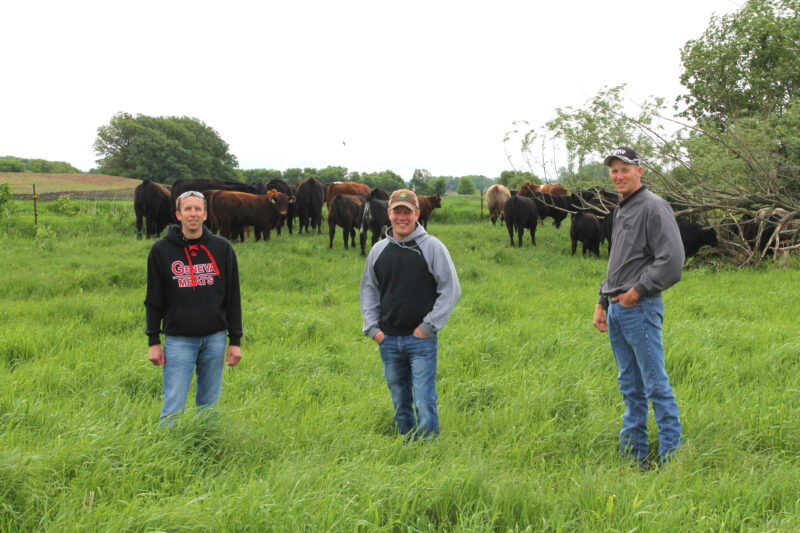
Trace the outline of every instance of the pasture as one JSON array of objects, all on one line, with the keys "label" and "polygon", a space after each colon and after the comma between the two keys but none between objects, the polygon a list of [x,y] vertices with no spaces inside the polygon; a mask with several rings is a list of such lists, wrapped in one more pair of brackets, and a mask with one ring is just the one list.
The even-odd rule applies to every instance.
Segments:
[{"label": "pasture", "polygon": [[[274,234],[269,242],[235,244],[240,266],[245,331],[242,364],[225,372],[221,404],[213,416],[184,415],[173,430],[156,429],[161,400],[161,371],[147,362],[144,311],[146,257],[152,241],[135,241],[132,201],[78,201],[68,217],[56,202],[40,204],[39,228],[35,231],[29,204],[18,202],[15,216],[0,219],[0,242],[6,267],[0,312],[0,531],[608,531],[797,531],[800,527],[800,326],[799,271],[766,265],[750,270],[685,269],[683,281],[665,293],[667,369],[681,410],[686,446],[667,470],[640,473],[618,459],[616,442],[624,406],[616,388],[616,369],[607,338],[591,326],[598,284],[604,278],[607,254],[603,246],[600,259],[570,256],[569,221],[558,231],[545,221],[532,248],[527,232],[522,249],[510,248],[505,227],[478,220],[476,200],[446,197],[427,227],[448,246],[461,279],[463,295],[440,339],[438,386],[441,438],[406,445],[394,434],[390,400],[375,343],[361,335],[358,287],[364,260],[356,249],[344,250],[339,229],[330,251],[325,224],[322,235]],[[656,445],[651,411],[651,452]]]}]

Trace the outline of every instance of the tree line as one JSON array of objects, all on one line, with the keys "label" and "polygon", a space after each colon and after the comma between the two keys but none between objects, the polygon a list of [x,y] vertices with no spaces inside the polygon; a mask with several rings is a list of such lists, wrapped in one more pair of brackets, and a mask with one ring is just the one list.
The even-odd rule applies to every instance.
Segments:
[{"label": "tree line", "polygon": [[58,161],[50,161],[42,159],[29,159],[12,156],[0,157],[0,172],[29,173],[81,173],[81,171],[66,162]]},{"label": "tree line", "polygon": [[236,157],[230,153],[228,145],[213,128],[193,117],[154,117],[121,112],[115,115],[108,124],[100,127],[94,149],[98,156],[96,172],[138,179],[149,179],[160,183],[171,184],[178,180],[200,178],[229,180],[250,183],[280,179],[294,186],[302,179],[312,177],[326,183],[337,181],[355,181],[390,190],[408,187],[423,195],[456,191],[460,194],[474,194],[497,182],[515,188],[528,181],[541,182],[533,173],[507,170],[494,179],[482,175],[456,176],[433,176],[427,169],[417,169],[407,184],[400,175],[391,170],[372,172],[351,171],[341,166],[328,166],[324,168],[289,168],[282,171],[275,169],[239,169]]}]

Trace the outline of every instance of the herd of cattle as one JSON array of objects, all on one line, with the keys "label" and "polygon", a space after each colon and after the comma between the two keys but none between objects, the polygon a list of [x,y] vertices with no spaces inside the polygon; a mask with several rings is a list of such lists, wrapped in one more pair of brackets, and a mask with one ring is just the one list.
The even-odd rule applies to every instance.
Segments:
[{"label": "herd of cattle", "polygon": [[[538,222],[550,217],[558,229],[567,215],[571,215],[570,239],[572,255],[576,252],[578,242],[582,242],[582,254],[592,253],[599,257],[599,248],[602,241],[607,241],[609,253],[612,245],[613,214],[620,200],[617,193],[598,188],[570,193],[561,184],[548,184],[540,186],[533,183],[522,184],[518,191],[512,192],[502,185],[496,184],[488,187],[486,197],[493,225],[498,218],[505,221],[512,247],[514,244],[514,234],[516,230],[518,246],[522,246],[522,240],[525,228],[529,230],[532,244],[535,245],[535,233]],[[705,228],[697,224],[677,221],[687,258],[696,254],[703,245],[717,246],[716,231],[712,228]]]},{"label": "herd of cattle", "polygon": [[[367,234],[371,231],[373,246],[389,225],[387,212],[389,195],[387,191],[356,182],[335,182],[325,185],[315,178],[305,178],[294,187],[281,180],[273,180],[267,183],[247,184],[209,180],[179,180],[170,189],[146,179],[136,188],[134,200],[137,234],[141,239],[143,218],[146,222],[146,237],[157,236],[174,220],[174,208],[177,197],[186,191],[195,190],[202,192],[207,199],[209,228],[227,238],[244,240],[249,228],[253,228],[256,240],[268,239],[273,228],[280,234],[283,224],[292,234],[294,221],[298,219],[299,233],[315,230],[322,234],[322,205],[327,205],[330,248],[332,247],[337,225],[342,228],[345,249],[355,245],[355,232],[359,229],[361,254],[365,254]],[[497,183],[487,189],[486,196],[492,224],[499,219],[505,222],[512,247],[516,231],[517,246],[522,246],[524,231],[529,230],[533,246],[537,224],[546,218],[552,218],[555,227],[559,228],[567,215],[571,216],[570,234],[572,254],[576,252],[578,242],[582,242],[582,252],[599,255],[599,246],[606,240],[610,252],[614,211],[619,203],[618,193],[596,188],[570,193],[560,184],[539,185],[526,182],[515,192]],[[779,208],[741,218],[739,227],[744,237],[761,250],[769,245],[782,214]],[[716,229],[678,220],[686,257],[694,256],[703,245],[718,246]],[[425,228],[433,210],[442,206],[438,193],[430,196],[420,196],[420,221]],[[797,237],[799,228],[789,225],[776,235],[784,241]],[[762,220],[771,223],[773,231],[765,230]],[[795,225],[800,226],[800,220],[794,220]]]},{"label": "herd of cattle", "polygon": [[[372,245],[376,242],[389,224],[387,212],[389,193],[381,188],[372,189],[366,184],[355,182],[335,182],[324,185],[316,178],[305,178],[294,187],[281,180],[273,180],[267,183],[246,184],[211,180],[182,180],[175,182],[170,190],[161,184],[146,179],[136,188],[134,196],[137,236],[141,238],[144,220],[147,238],[158,236],[166,226],[173,222],[176,200],[184,192],[194,190],[203,193],[207,202],[208,217],[206,223],[210,230],[230,239],[239,239],[244,242],[246,232],[252,227],[257,241],[263,237],[267,241],[273,228],[280,234],[283,224],[292,234],[294,219],[299,221],[299,233],[316,229],[318,233],[322,233],[322,205],[327,205],[330,247],[332,247],[337,225],[342,228],[345,248],[349,248],[348,239],[355,248],[355,232],[359,228],[361,253],[365,254],[367,233],[372,231]],[[441,207],[441,200],[438,194],[420,197],[420,221],[425,227],[433,209]]]}]

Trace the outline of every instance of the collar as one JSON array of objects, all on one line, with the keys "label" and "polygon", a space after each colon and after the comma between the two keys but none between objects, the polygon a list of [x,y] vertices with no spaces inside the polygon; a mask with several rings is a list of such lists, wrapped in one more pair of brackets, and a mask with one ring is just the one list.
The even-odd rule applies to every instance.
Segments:
[{"label": "collar", "polygon": [[646,189],[646,185],[642,185],[640,188],[633,192],[630,196],[623,200],[619,203],[619,208],[621,208],[641,192]]}]

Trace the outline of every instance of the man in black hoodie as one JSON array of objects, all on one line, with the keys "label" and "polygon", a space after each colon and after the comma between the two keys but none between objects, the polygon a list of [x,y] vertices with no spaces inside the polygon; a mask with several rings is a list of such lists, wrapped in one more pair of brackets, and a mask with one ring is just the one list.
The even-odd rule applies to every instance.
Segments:
[{"label": "man in black hoodie", "polygon": [[[161,416],[162,421],[184,409],[193,373],[197,373],[195,404],[201,408],[215,404],[220,396],[223,370],[226,357],[226,330],[228,335],[227,364],[234,367],[241,359],[240,343],[242,331],[240,293],[237,260],[234,250],[228,241],[211,233],[203,224],[207,216],[205,199],[200,192],[188,191],[177,198],[176,217],[180,223],[171,227],[165,236],[154,243],[149,254],[147,267],[146,322],[150,347],[148,358],[154,365],[163,366],[163,392],[164,400]],[[160,340],[160,332],[165,333],[164,349]]]}]

